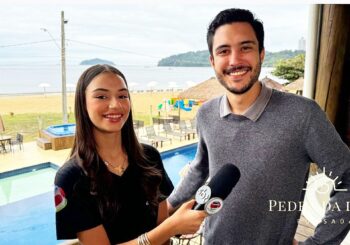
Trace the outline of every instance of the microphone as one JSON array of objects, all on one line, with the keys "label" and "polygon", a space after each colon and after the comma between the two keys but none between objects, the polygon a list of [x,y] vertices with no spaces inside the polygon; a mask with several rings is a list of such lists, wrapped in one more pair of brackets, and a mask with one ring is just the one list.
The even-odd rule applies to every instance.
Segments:
[{"label": "microphone", "polygon": [[196,202],[192,209],[197,210],[203,210],[205,209],[208,214],[214,214],[218,212],[223,206],[223,202],[230,193],[240,178],[240,172],[238,168],[234,165],[229,163],[222,166],[220,170],[213,176],[207,185],[204,185],[197,190],[195,197]]},{"label": "microphone", "polygon": [[[234,164],[229,163],[222,166],[220,170],[212,177],[208,184],[200,187],[197,191],[195,195],[195,203],[191,210],[205,210],[210,215],[214,214],[221,210],[223,206],[223,200],[229,195],[233,188],[237,183],[240,178],[240,171]],[[180,238],[182,234],[179,234],[174,237]]]}]

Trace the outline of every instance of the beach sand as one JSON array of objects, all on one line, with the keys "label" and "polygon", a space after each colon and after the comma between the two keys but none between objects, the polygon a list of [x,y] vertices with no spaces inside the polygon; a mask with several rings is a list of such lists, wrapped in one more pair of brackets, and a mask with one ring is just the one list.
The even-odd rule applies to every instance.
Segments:
[{"label": "beach sand", "polygon": [[[62,112],[62,105],[61,94],[49,94],[45,95],[41,94],[35,95],[12,95],[0,97],[0,114],[3,115],[12,113],[16,114],[31,113],[35,113],[54,112],[58,113]],[[131,93],[132,107],[134,115],[141,114],[146,115],[150,115],[151,109],[153,117],[154,116],[158,115],[157,105],[165,100],[164,99],[176,98],[179,92],[143,92],[141,93]],[[69,93],[67,97],[67,112],[74,112],[74,93]],[[198,108],[194,106],[194,110],[188,112],[181,110],[181,119],[189,119],[194,117]],[[178,115],[178,111],[172,110],[174,111],[161,111],[161,115],[164,116],[169,114],[174,115]]]}]

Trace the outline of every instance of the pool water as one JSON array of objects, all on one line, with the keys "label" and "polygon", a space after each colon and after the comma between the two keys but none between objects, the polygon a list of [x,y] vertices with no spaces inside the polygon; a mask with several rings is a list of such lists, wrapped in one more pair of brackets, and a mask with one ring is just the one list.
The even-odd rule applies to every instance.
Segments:
[{"label": "pool water", "polygon": [[5,205],[0,207],[0,215],[1,219],[0,226],[0,244],[5,245],[29,245],[27,244],[44,245],[61,244],[62,241],[56,241],[55,222],[55,211],[52,191],[38,195]]},{"label": "pool water", "polygon": [[196,151],[197,145],[198,144],[194,144],[189,146],[183,147],[173,150],[168,151],[161,154],[163,161],[164,166],[168,174],[174,185],[175,186],[179,183],[180,179],[180,173],[182,169],[194,159]]},{"label": "pool water", "polygon": [[1,179],[0,180],[0,206],[18,201],[27,198],[47,192],[52,191],[54,184],[53,182],[56,170],[52,168],[46,168],[39,170],[30,172]]},{"label": "pool water", "polygon": [[[19,174],[4,178],[0,178],[0,240],[0,244],[8,245],[13,244],[44,244],[60,244],[55,238],[55,228],[54,217],[55,211],[53,201],[53,193],[54,179],[56,171],[53,167],[44,167],[51,164],[40,164],[44,166],[36,166],[32,169],[27,169],[28,172]],[[40,169],[42,167],[46,168]]]},{"label": "pool water", "polygon": [[[0,178],[0,244],[3,245],[25,245],[29,244],[42,245],[60,244],[64,241],[56,241],[55,222],[55,212],[53,190],[53,183],[56,170],[49,168],[44,169],[4,178]],[[180,179],[179,174],[182,168],[194,158],[196,150],[196,144],[165,152],[161,154],[165,168],[174,185],[177,185]]]},{"label": "pool water", "polygon": [[60,125],[56,125],[50,126],[45,130],[52,134],[56,136],[66,136],[75,134],[76,125],[74,124],[64,124]]}]

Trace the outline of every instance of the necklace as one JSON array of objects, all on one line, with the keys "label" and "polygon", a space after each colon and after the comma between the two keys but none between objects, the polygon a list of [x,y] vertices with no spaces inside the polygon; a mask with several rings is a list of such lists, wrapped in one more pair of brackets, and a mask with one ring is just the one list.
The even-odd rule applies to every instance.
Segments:
[{"label": "necklace", "polygon": [[127,167],[127,161],[128,157],[126,156],[123,161],[121,165],[117,166],[115,166],[111,163],[107,161],[104,161],[105,165],[113,170],[115,174],[116,173],[119,176],[123,175]]}]

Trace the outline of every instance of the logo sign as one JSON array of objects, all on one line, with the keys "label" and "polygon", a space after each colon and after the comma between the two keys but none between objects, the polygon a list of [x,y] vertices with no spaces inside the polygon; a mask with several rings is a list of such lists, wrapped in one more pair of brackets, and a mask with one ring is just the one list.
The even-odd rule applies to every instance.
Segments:
[{"label": "logo sign", "polygon": [[67,199],[65,198],[65,194],[63,189],[57,186],[55,186],[55,202],[56,212],[58,212],[65,208],[67,204]]},{"label": "logo sign", "polygon": [[211,195],[211,188],[209,186],[205,185],[201,187],[197,190],[195,197],[196,202],[199,204],[203,204],[207,202],[210,199]]},{"label": "logo sign", "polygon": [[216,213],[222,209],[223,205],[223,200],[221,198],[215,197],[213,198],[212,198],[205,204],[205,208],[204,208],[209,215],[215,214]]},{"label": "logo sign", "polygon": [[339,176],[336,176],[333,180],[332,173],[334,172],[330,171],[328,175],[327,175],[325,167],[323,167],[323,172],[321,173],[317,173],[315,176],[311,177],[310,178],[310,183],[307,180],[306,182],[308,185],[305,189],[304,187],[303,190],[308,190],[310,186],[309,185],[310,184],[313,184],[312,181],[312,180],[319,181],[318,185],[319,184],[317,189],[315,190],[320,194],[326,194],[328,195],[333,189],[333,191],[344,192],[348,191],[348,189],[341,189],[337,188],[337,184],[338,186],[343,183],[342,182],[340,179],[340,181],[338,180]]}]

